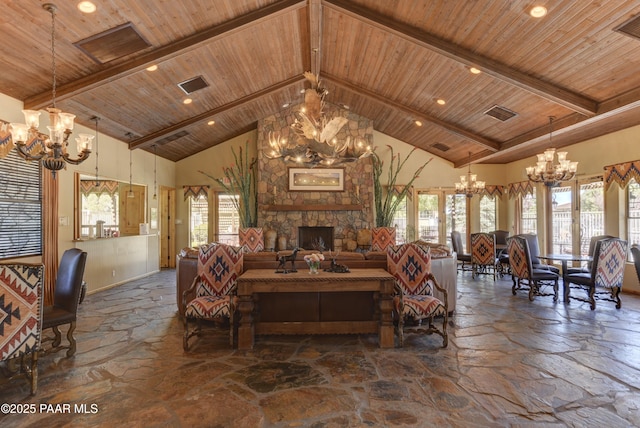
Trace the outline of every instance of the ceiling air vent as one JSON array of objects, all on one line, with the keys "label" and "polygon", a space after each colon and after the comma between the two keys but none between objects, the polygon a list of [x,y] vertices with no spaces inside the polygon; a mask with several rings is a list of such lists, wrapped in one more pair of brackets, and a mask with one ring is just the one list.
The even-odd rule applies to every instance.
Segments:
[{"label": "ceiling air vent", "polygon": [[99,64],[103,64],[113,60],[145,49],[151,46],[138,32],[131,22],[122,25],[89,37],[73,44],[79,49]]},{"label": "ceiling air vent", "polygon": [[202,76],[199,76],[180,83],[178,85],[187,95],[192,93],[198,90],[205,88],[209,86]]},{"label": "ceiling air vent", "polygon": [[183,130],[163,138],[156,141],[155,144],[159,145],[163,145],[176,140],[187,135],[189,135],[189,132]]},{"label": "ceiling air vent", "polygon": [[640,39],[640,15],[638,15],[633,17],[613,30],[638,39]]},{"label": "ceiling air vent", "polygon": [[496,105],[490,109],[485,112],[485,114],[490,116],[503,122],[517,115],[518,114],[506,108]]},{"label": "ceiling air vent", "polygon": [[443,152],[449,151],[450,147],[444,144],[440,143],[435,143],[430,147],[432,147]]}]

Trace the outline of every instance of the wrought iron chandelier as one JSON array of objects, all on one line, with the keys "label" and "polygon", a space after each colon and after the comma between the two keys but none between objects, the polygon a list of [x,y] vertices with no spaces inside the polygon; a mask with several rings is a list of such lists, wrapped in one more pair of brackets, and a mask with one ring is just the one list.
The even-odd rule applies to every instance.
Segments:
[{"label": "wrought iron chandelier", "polygon": [[339,131],[350,121],[345,117],[341,116],[329,118],[324,114],[325,97],[328,91],[320,85],[319,77],[310,72],[305,72],[304,76],[311,83],[311,87],[305,90],[305,97],[303,109],[295,113],[295,120],[291,126],[294,138],[285,138],[276,133],[270,133],[268,137],[269,149],[265,151],[265,155],[271,159],[281,158],[288,162],[293,162],[312,167],[317,165],[332,166],[355,161],[372,154],[372,146],[362,138],[347,136],[343,139],[338,138]]},{"label": "wrought iron chandelier", "polygon": [[468,171],[466,176],[464,175],[460,176],[460,182],[455,183],[456,191],[457,194],[463,194],[470,198],[474,195],[483,193],[485,190],[485,181],[477,181],[477,174],[471,174],[471,152],[469,152],[469,156]]},{"label": "wrought iron chandelier", "polygon": [[49,115],[49,136],[38,132],[40,111],[30,110],[22,110],[25,117],[25,123],[11,123],[11,129],[12,139],[20,156],[29,161],[40,161],[45,168],[51,170],[54,177],[57,171],[65,168],[66,163],[79,164],[88,158],[91,152],[91,146],[94,135],[80,133],[76,139],[78,156],[75,160],[67,153],[68,140],[73,130],[75,115],[63,112],[56,107],[55,99],[56,95],[55,29],[56,6],[50,3],[46,3],[41,6],[50,13],[52,21],[51,32],[52,78],[52,107],[47,108]]},{"label": "wrought iron chandelier", "polygon": [[[537,155],[538,160],[535,166],[530,166],[526,168],[527,175],[530,181],[543,183],[549,188],[558,186],[561,182],[573,179],[577,171],[578,162],[573,162],[566,159],[567,152],[556,152],[556,148],[550,147],[545,152]],[[550,146],[552,145],[552,139],[553,123],[554,117],[550,115],[549,120],[550,125],[549,142]],[[558,162],[554,164],[554,158],[557,153]]]}]

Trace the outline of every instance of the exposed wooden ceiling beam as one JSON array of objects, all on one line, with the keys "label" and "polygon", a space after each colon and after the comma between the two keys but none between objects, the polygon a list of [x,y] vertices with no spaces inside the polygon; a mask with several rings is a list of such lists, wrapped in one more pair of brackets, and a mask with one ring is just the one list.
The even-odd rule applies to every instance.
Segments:
[{"label": "exposed wooden ceiling beam", "polygon": [[484,57],[419,29],[406,25],[391,18],[374,12],[367,8],[354,4],[348,0],[324,0],[325,5],[345,14],[396,35],[468,66],[473,66],[494,77],[587,116],[595,116],[598,106],[597,102],[581,95],[520,72],[494,60]]},{"label": "exposed wooden ceiling beam", "polygon": [[335,76],[330,75],[326,73],[320,73],[324,78],[339,86],[380,103],[387,105],[399,110],[404,111],[407,115],[427,121],[443,128],[450,132],[462,137],[472,142],[482,146],[494,152],[500,150],[500,143],[480,136],[436,117],[410,108],[397,102],[381,96],[376,93],[352,84],[341,79]]},{"label": "exposed wooden ceiling beam", "polygon": [[[209,42],[217,38],[224,37],[247,27],[306,6],[306,0],[281,0],[272,4],[196,33],[117,65],[106,68],[71,82],[56,87],[56,101],[61,101],[88,90],[93,89],[117,79],[141,70],[152,64],[175,57],[195,48],[202,43]],[[51,91],[35,95],[24,100],[25,109],[40,109],[49,105],[51,101]]]},{"label": "exposed wooden ceiling beam", "polygon": [[277,84],[235,100],[232,102],[204,112],[175,124],[139,138],[129,143],[129,149],[143,148],[151,145],[156,140],[179,131],[200,121],[203,121],[210,118],[210,117],[241,106],[254,101],[262,97],[269,95],[274,92],[280,91],[292,85],[297,84],[305,79],[303,75],[298,75]]},{"label": "exposed wooden ceiling beam", "polygon": [[319,74],[322,57],[322,45],[321,41],[322,39],[322,7],[321,0],[309,0],[308,14],[309,18],[309,49],[311,69],[310,71],[315,74]]}]

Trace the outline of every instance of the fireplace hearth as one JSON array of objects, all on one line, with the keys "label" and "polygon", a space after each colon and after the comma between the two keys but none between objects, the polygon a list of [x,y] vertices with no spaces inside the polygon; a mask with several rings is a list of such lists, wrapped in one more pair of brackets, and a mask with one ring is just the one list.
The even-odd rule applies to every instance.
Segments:
[{"label": "fireplace hearth", "polygon": [[334,227],[298,227],[298,247],[308,250],[333,251],[334,249],[333,237],[334,233]]}]

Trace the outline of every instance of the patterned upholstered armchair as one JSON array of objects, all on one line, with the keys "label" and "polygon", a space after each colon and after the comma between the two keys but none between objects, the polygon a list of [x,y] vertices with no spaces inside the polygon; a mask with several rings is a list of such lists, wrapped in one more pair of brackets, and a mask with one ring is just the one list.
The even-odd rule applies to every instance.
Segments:
[{"label": "patterned upholstered armchair", "polygon": [[600,300],[612,301],[616,303],[616,309],[620,309],[621,305],[620,293],[622,288],[626,257],[627,253],[627,242],[618,238],[611,238],[598,241],[595,247],[592,265],[590,273],[575,273],[566,275],[566,287],[570,287],[574,284],[579,288],[586,290],[588,295],[587,299],[570,296],[569,291],[567,294],[569,298],[590,303],[591,310],[594,310],[596,306],[596,297]]},{"label": "patterned upholstered armchair", "polygon": [[[237,278],[242,274],[243,266],[243,248],[217,243],[213,243],[199,248],[197,275],[190,288],[183,293],[183,304],[185,308],[184,320],[185,328],[183,343],[184,350],[189,351],[189,338],[200,333],[202,320],[216,320],[229,321],[231,347],[234,343],[234,332],[236,328],[236,321],[235,316],[237,305],[236,298]],[[196,293],[193,300],[187,302],[187,296],[191,295],[194,289]],[[196,326],[190,330],[189,322],[195,322]]]},{"label": "patterned upholstered armchair", "polygon": [[0,361],[5,365],[12,378],[24,375],[30,381],[31,395],[35,394],[37,389],[38,372],[37,368],[38,354],[41,343],[43,303],[43,288],[44,268],[43,264],[0,264]]},{"label": "patterned upholstered armchair", "polygon": [[[394,276],[397,295],[394,299],[394,310],[398,323],[397,330],[401,347],[404,343],[404,329],[407,321],[411,321],[410,329],[428,334],[436,333],[443,338],[443,348],[448,346],[447,323],[448,317],[447,290],[440,286],[431,272],[431,258],[429,249],[414,243],[409,243],[387,248],[387,271]],[[434,317],[442,316],[443,321],[442,328],[438,329],[434,324]],[[443,294],[443,301],[433,296],[432,285]]]},{"label": "patterned upholstered armchair", "polygon": [[[558,285],[559,275],[549,270],[537,269],[533,268],[532,261],[527,239],[522,236],[514,236],[507,239],[507,250],[509,257],[510,269],[513,281],[512,294],[516,296],[517,290],[527,290],[530,302],[534,300],[536,296],[544,296],[553,295],[556,303],[558,299]],[[543,291],[548,285],[552,285],[553,289],[553,293],[548,293]]]},{"label": "patterned upholstered armchair", "polygon": [[486,233],[473,233],[471,236],[471,251],[472,273],[472,278],[481,273],[493,275],[493,278],[495,282],[498,264],[498,260],[496,256],[496,238],[494,234]]}]

